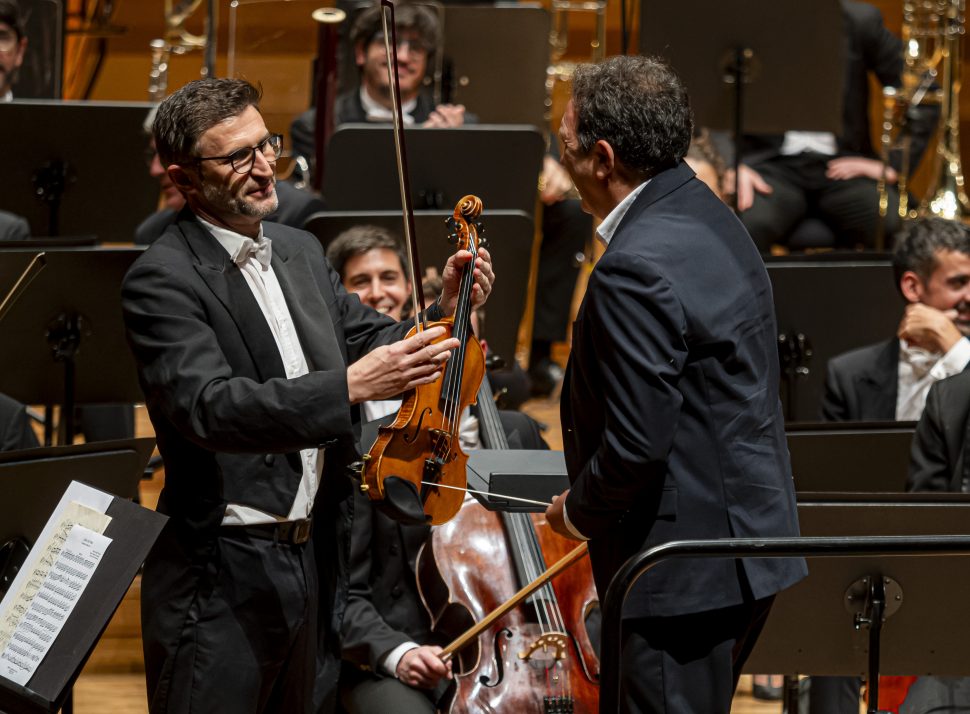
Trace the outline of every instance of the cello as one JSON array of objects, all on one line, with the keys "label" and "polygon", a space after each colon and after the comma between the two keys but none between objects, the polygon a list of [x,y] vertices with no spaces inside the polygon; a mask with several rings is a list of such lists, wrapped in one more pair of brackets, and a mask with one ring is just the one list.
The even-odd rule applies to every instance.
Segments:
[{"label": "cello", "polygon": [[[541,514],[487,511],[475,502],[468,502],[454,519],[434,529],[418,555],[416,566],[419,590],[430,615],[433,631],[438,642],[455,637],[442,654],[443,659],[455,658],[453,688],[442,701],[441,710],[456,714],[490,711],[554,714],[597,712],[599,696],[599,663],[584,622],[597,603],[589,562],[569,567],[585,554],[585,544],[562,557],[574,544],[552,532]],[[478,401],[481,435],[486,448],[509,449],[486,377],[479,392]],[[522,605],[509,607],[520,584],[544,582]],[[558,563],[546,570],[546,561]],[[499,619],[500,610],[508,613]]]}]

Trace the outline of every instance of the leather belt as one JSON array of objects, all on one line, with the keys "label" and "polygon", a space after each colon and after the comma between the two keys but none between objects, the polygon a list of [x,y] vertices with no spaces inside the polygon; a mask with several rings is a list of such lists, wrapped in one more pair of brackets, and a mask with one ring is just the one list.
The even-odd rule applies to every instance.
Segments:
[{"label": "leather belt", "polygon": [[251,537],[271,540],[275,542],[294,545],[299,545],[308,542],[312,528],[312,517],[300,520],[248,525],[236,525],[222,526],[219,533],[224,536],[234,536],[247,535]]}]

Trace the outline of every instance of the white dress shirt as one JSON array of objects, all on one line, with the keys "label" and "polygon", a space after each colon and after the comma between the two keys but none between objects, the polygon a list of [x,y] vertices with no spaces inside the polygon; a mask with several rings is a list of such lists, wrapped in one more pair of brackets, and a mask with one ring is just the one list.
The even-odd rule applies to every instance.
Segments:
[{"label": "white dress shirt", "polygon": [[899,421],[918,421],[924,408],[929,389],[935,382],[962,372],[970,361],[970,341],[962,338],[945,354],[931,353],[919,348],[908,345],[904,340],[900,340],[900,354],[898,366],[898,385],[895,418]]},{"label": "white dress shirt", "polygon": [[784,155],[795,155],[805,152],[812,152],[832,156],[837,153],[837,144],[835,135],[828,132],[786,131],[780,153]]},{"label": "white dress shirt", "polygon": [[[271,266],[264,268],[253,256],[239,267],[272,333],[283,363],[287,379],[292,379],[309,373],[308,365],[278,280]],[[240,504],[228,504],[221,525],[250,525],[303,519],[309,516],[319,484],[323,463],[323,450],[312,448],[300,451],[303,467],[303,473],[292,507],[287,515],[273,514]],[[245,236],[199,219],[231,256],[236,254]],[[263,238],[262,225],[258,237]]]},{"label": "white dress shirt", "polygon": [[[374,122],[393,122],[393,117],[392,110],[379,103],[370,97],[365,88],[362,85],[360,89],[360,100],[366,114],[367,121]],[[405,125],[412,125],[415,123],[412,115],[417,106],[417,97],[408,101],[404,102],[401,106],[403,121]]]}]

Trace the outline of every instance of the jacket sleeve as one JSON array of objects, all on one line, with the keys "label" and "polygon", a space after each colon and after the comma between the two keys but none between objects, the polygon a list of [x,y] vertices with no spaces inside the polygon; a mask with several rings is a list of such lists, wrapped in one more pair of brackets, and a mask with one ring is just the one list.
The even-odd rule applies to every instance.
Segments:
[{"label": "jacket sleeve", "polygon": [[909,473],[907,484],[907,491],[946,491],[950,489],[951,476],[954,465],[949,462],[949,454],[945,437],[940,382],[931,387],[924,410],[916,428],[911,449]]},{"label": "jacket sleeve", "polygon": [[641,257],[619,252],[603,257],[590,279],[584,310],[583,323],[591,332],[586,341],[597,346],[596,383],[602,386],[605,420],[600,444],[574,480],[566,504],[571,523],[588,538],[595,538],[609,532],[636,500],[639,493],[664,473],[683,400],[677,385],[687,359],[686,315],[670,284]]},{"label": "jacket sleeve", "polygon": [[828,362],[821,407],[821,420],[835,422],[846,421],[850,419],[850,412],[849,407],[846,403],[846,398],[842,374],[832,359]]}]

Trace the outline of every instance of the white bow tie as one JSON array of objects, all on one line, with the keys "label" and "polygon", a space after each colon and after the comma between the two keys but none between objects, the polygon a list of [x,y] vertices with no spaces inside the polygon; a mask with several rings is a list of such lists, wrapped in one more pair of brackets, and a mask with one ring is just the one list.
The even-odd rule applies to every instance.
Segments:
[{"label": "white bow tie", "polygon": [[931,371],[937,362],[941,359],[942,355],[938,353],[931,353],[924,349],[903,343],[900,354],[902,360],[910,365],[916,378],[920,379]]},{"label": "white bow tie", "polygon": [[261,264],[264,271],[269,268],[271,260],[271,239],[262,237],[257,241],[247,237],[243,239],[239,247],[232,258],[237,265],[242,266],[250,257],[254,257]]}]

